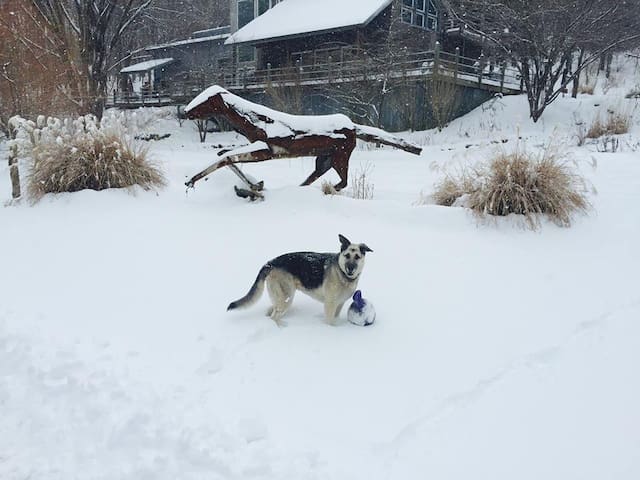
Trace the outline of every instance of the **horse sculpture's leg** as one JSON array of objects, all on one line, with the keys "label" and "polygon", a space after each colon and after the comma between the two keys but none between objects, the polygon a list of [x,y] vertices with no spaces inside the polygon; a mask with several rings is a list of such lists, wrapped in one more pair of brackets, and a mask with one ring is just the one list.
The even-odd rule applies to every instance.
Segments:
[{"label": "horse sculpture's leg", "polygon": [[309,185],[315,181],[325,173],[331,168],[333,164],[333,160],[332,155],[320,155],[316,157],[315,165],[315,169],[305,181],[300,186],[305,186]]},{"label": "horse sculpture's leg", "polygon": [[271,151],[267,148],[262,148],[251,151],[246,150],[247,147],[243,147],[241,152],[234,153],[234,149],[224,154],[222,158],[191,178],[191,179],[184,184],[191,189],[197,181],[207,176],[217,170],[223,167],[238,163],[249,163],[265,161],[273,158]]},{"label": "horse sculpture's leg", "polygon": [[339,176],[341,181],[333,187],[338,191],[346,187],[348,183],[348,173],[350,156],[356,145],[356,140],[354,135],[353,139],[348,139],[346,143],[342,145],[334,155],[333,158],[332,166]]}]

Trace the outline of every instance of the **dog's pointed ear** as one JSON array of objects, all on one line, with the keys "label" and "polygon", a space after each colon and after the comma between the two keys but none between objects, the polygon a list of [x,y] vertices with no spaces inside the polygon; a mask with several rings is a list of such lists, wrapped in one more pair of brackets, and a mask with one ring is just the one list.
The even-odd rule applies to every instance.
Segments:
[{"label": "dog's pointed ear", "polygon": [[369,248],[366,244],[362,243],[364,244],[360,244],[359,249],[360,247],[360,250],[363,255],[367,252],[373,252],[373,250]]},{"label": "dog's pointed ear", "polygon": [[347,238],[340,234],[339,235],[339,240],[341,244],[341,251],[342,251],[349,247],[350,244],[351,246],[351,243]]}]

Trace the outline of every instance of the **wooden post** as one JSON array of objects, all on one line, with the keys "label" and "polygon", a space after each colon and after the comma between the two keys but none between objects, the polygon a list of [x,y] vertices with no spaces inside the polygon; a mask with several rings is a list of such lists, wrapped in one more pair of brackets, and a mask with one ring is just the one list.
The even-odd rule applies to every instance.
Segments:
[{"label": "wooden post", "polygon": [[479,87],[482,83],[483,73],[486,63],[486,59],[483,53],[482,53],[479,58],[478,62],[479,62],[478,83]]},{"label": "wooden post", "polygon": [[[13,143],[9,148],[8,164],[10,173],[10,178],[12,186],[12,197],[14,200],[20,198],[21,194],[20,179],[19,175],[18,158],[18,148],[17,144]],[[9,129],[9,133],[11,138],[15,140],[16,134],[15,130],[10,124]]]},{"label": "wooden post", "polygon": [[438,41],[435,43],[434,56],[434,62],[432,75],[437,76],[439,72],[440,62],[441,45]]},{"label": "wooden post", "polygon": [[502,94],[504,92],[504,88],[506,69],[506,62],[502,60],[500,70],[501,74],[500,79],[500,88],[499,92]]},{"label": "wooden post", "polygon": [[454,75],[453,73],[454,79],[454,84],[457,84],[459,66],[460,62],[460,47],[456,47],[455,52],[455,58]]}]

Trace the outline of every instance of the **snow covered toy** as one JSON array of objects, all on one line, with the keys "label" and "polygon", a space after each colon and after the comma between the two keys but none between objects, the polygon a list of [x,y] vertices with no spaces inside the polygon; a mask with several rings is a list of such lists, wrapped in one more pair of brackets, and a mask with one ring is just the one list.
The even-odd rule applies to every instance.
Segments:
[{"label": "snow covered toy", "polygon": [[361,326],[368,326],[374,323],[376,315],[376,313],[372,303],[363,298],[360,290],[357,290],[352,297],[353,301],[348,310],[347,315],[349,322]]}]

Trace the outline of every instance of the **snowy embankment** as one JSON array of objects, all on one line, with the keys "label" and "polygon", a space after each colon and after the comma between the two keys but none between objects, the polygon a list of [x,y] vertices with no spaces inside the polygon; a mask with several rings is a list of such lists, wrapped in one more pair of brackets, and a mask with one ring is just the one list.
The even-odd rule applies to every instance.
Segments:
[{"label": "snowy embankment", "polygon": [[[214,145],[237,143],[233,135],[210,135],[206,145],[199,144],[192,124],[162,119],[150,129],[173,136],[150,146],[167,174],[169,186],[158,193],[82,192],[0,209],[0,478],[9,480],[128,479],[460,479],[627,479],[640,477],[640,292],[637,281],[640,264],[640,119],[636,102],[608,92],[555,102],[537,126],[527,121],[525,97],[505,98],[456,121],[442,133],[420,132],[410,136],[427,143],[421,157],[391,150],[356,150],[351,163],[352,172],[368,167],[375,198],[368,201],[321,194],[319,182],[308,188],[295,187],[312,169],[313,159],[275,160],[246,168],[266,185],[266,202],[248,203],[233,195],[234,174],[223,169],[185,195],[184,180],[213,161]],[[481,225],[463,209],[418,204],[447,169],[482,159],[498,148],[513,148],[519,135],[525,148],[535,150],[552,137],[567,150],[594,188],[592,212],[566,230],[546,222],[538,232],[524,231],[512,217]],[[375,326],[360,328],[343,321],[336,328],[324,325],[321,305],[299,294],[281,329],[264,316],[267,300],[247,311],[226,313],[226,305],[246,292],[265,260],[291,250],[337,250],[339,232],[372,248],[359,286],[378,311]],[[620,137],[619,151],[602,153],[594,142],[575,148],[575,117],[588,122],[606,105],[620,106],[635,115],[630,133]],[[6,162],[0,164],[0,198],[10,198]]]}]

